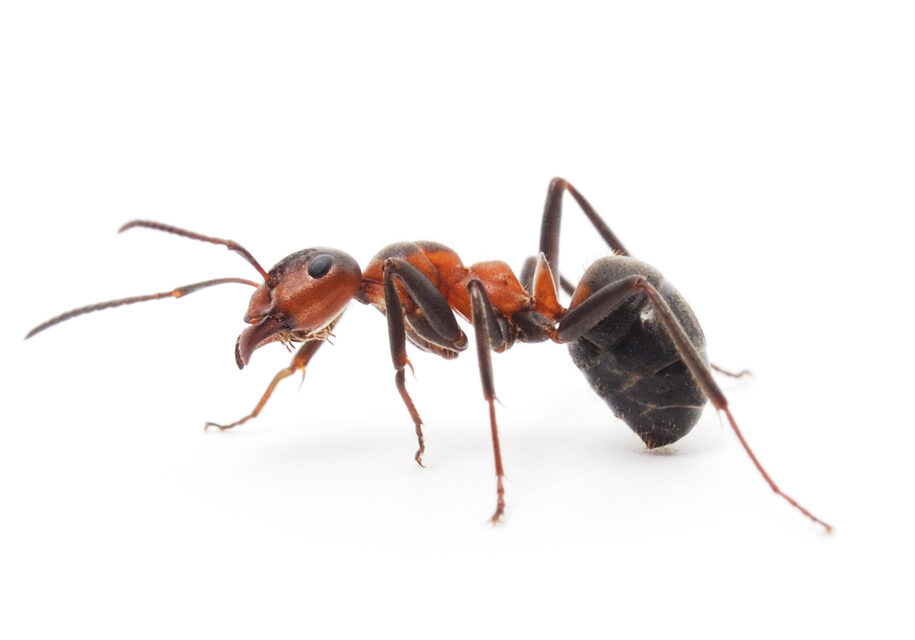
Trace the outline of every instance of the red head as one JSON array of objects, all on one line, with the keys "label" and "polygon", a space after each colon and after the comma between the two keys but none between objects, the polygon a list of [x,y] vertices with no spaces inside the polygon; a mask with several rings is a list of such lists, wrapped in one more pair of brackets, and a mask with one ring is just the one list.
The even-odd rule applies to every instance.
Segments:
[{"label": "red head", "polygon": [[269,271],[267,280],[253,293],[245,319],[252,326],[245,329],[239,337],[236,346],[236,360],[240,369],[247,364],[254,350],[265,344],[275,341],[300,341],[325,331],[342,313],[359,288],[362,275],[358,263],[350,256],[342,251],[326,248],[310,248],[292,254],[281,261]]}]

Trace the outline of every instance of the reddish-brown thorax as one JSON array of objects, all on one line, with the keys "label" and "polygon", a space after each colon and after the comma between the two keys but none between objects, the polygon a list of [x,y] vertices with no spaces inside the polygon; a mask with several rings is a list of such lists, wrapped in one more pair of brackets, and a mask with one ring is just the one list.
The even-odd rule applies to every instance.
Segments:
[{"label": "reddish-brown thorax", "polygon": [[[423,241],[412,243],[400,243],[389,246],[374,257],[363,272],[363,280],[359,298],[385,311],[383,283],[383,265],[387,258],[401,258],[422,272],[439,290],[451,308],[469,321],[472,315],[468,284],[473,279],[480,280],[495,312],[509,319],[519,312],[529,310],[537,311],[553,321],[558,321],[565,312],[557,299],[554,281],[548,270],[540,270],[534,281],[533,292],[527,292],[509,266],[503,261],[487,261],[465,266],[455,251],[441,244]],[[405,312],[410,313],[416,309],[415,303],[401,290],[401,297]]]}]

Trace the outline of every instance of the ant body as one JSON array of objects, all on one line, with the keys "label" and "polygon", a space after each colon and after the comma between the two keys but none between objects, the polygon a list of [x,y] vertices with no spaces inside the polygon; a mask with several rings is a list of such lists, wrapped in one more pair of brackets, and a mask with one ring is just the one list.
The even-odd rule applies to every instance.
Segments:
[{"label": "ant body", "polygon": [[[377,307],[386,317],[397,388],[412,419],[418,443],[415,459],[421,466],[425,447],[420,416],[405,385],[406,342],[450,360],[469,345],[455,314],[472,323],[484,396],[488,405],[497,484],[497,505],[491,519],[497,523],[504,511],[503,469],[495,410],[495,395],[490,351],[505,351],[517,341],[566,343],[574,361],[609,407],[652,448],[675,442],[693,429],[707,400],[726,417],[737,438],[771,489],[828,532],[832,528],[779,489],[746,443],[711,372],[701,328],[684,298],[656,269],[632,257],[588,202],[566,181],[558,177],[550,183],[544,210],[539,256],[527,259],[519,279],[505,262],[492,261],[465,266],[453,250],[433,242],[399,243],[386,247],[373,258],[363,272],[354,258],[339,250],[318,247],[295,252],[266,272],[248,251],[233,241],[206,236],[156,222],[132,221],[120,228],[144,227],[224,246],[245,258],[262,275],[263,283],[237,278],[223,278],[182,286],[168,292],[120,299],[77,308],[35,327],[26,338],[68,319],[90,312],[165,297],[177,298],[216,284],[239,283],[256,287],[244,319],[248,325],[236,341],[236,362],[243,369],[255,350],[271,342],[301,343],[290,364],[277,373],[250,414],[228,425],[207,423],[206,427],[233,428],[259,415],[279,381],[306,368],[352,299]],[[559,275],[558,264],[562,197],[567,190],[614,253],[591,264],[575,288]],[[572,296],[568,309],[559,304],[557,282]]]}]

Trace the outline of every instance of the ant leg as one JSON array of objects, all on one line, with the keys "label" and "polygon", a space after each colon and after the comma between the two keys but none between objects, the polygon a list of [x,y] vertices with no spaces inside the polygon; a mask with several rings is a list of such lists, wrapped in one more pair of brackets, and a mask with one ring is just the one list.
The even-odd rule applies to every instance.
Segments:
[{"label": "ant leg", "polygon": [[[441,350],[450,351],[455,355],[466,347],[466,338],[460,328],[448,302],[436,286],[417,268],[405,260],[391,257],[385,260],[383,267],[386,297],[389,292],[387,287],[388,280],[396,280],[402,288],[406,298],[412,301],[416,308],[410,313],[402,314],[409,330],[410,338],[416,340],[417,344],[423,348],[432,350],[442,355]],[[399,297],[394,302],[395,306],[401,301]],[[398,291],[395,286],[390,292]]]},{"label": "ant leg", "polygon": [[570,296],[574,293],[575,289],[575,285],[570,281],[566,278],[560,274],[559,277],[559,281],[560,285],[564,292]]},{"label": "ant leg", "polygon": [[491,355],[494,341],[500,344],[506,340],[482,283],[477,280],[472,280],[467,284],[471,299],[472,319],[475,333],[477,352],[484,397],[489,406],[490,423],[497,484],[497,507],[490,520],[494,523],[499,522],[505,508],[503,478],[504,474],[495,410],[495,395]]},{"label": "ant leg", "polygon": [[[621,242],[587,200],[570,184],[565,179],[557,177],[552,180],[548,189],[541,229],[540,251],[544,254],[554,274],[558,274],[559,283],[564,291],[571,296],[574,292],[575,286],[558,272],[559,244],[563,194],[567,190],[578,203],[581,209],[610,248],[614,254],[626,256],[630,255]],[[749,369],[734,373],[712,364],[713,369],[724,375],[737,378],[750,374]],[[523,268],[521,282],[525,283],[524,276],[530,271],[529,279],[533,277],[533,268],[536,263],[534,258],[528,258]]]},{"label": "ant leg", "polygon": [[259,415],[279,382],[297,371],[301,371],[304,379],[306,366],[324,341],[320,339],[313,339],[305,342],[295,354],[289,366],[283,369],[276,374],[252,412],[246,416],[232,423],[225,425],[210,422],[206,422],[205,429],[215,427],[221,430],[225,430],[238,426]]},{"label": "ant leg", "polygon": [[[600,235],[616,255],[630,255],[624,246],[594,209],[574,187],[565,180],[557,177],[552,180],[548,189],[541,229],[540,252],[544,254],[554,273],[559,275],[559,238],[562,208],[562,198],[564,191],[568,191],[578,203],[581,209]],[[571,287],[567,280],[563,287],[568,292]],[[560,282],[564,279],[560,276]]]},{"label": "ant leg", "polygon": [[740,378],[752,375],[752,372],[748,369],[744,369],[736,372],[725,369],[711,362],[710,366],[713,370],[725,376],[733,378]]},{"label": "ant leg", "polygon": [[568,342],[578,338],[634,295],[640,293],[645,294],[676,348],[678,353],[702,391],[716,409],[724,413],[732,429],[749,457],[772,491],[781,497],[809,518],[831,532],[832,526],[819,519],[780,489],[765,470],[747,443],[728,407],[727,399],[715,381],[710,370],[691,341],[679,320],[658,290],[642,276],[632,275],[609,284],[596,291],[578,306],[570,310],[560,323],[557,336],[560,342]]},{"label": "ant leg", "polygon": [[414,458],[421,467],[425,447],[421,418],[406,388],[405,381],[405,366],[413,367],[406,354],[406,321],[400,293],[395,282],[400,283],[409,299],[417,305],[424,321],[409,325],[411,332],[421,331],[419,335],[413,335],[414,341],[442,355],[457,352],[466,348],[466,337],[460,329],[448,303],[432,282],[421,272],[406,261],[398,258],[388,258],[383,264],[385,304],[385,313],[387,318],[391,353],[395,371],[395,384],[414,424],[418,445]]},{"label": "ant leg", "polygon": [[525,261],[519,273],[519,281],[523,287],[527,292],[531,292],[533,287],[534,273],[538,259],[530,255]]},{"label": "ant leg", "polygon": [[[548,189],[541,226],[540,251],[545,258],[563,291],[570,295],[574,294],[575,286],[559,272],[559,240],[562,210],[562,198],[565,191],[569,191],[578,203],[586,216],[614,253],[618,255],[629,255],[628,251],[586,199],[570,184],[566,180],[557,177],[552,180]],[[521,271],[520,282],[530,292],[536,259],[531,257],[526,260]]]}]

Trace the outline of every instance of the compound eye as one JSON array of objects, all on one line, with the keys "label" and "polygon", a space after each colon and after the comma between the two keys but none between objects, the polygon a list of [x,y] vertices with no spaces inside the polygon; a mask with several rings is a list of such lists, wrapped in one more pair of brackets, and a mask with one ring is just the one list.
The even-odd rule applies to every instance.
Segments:
[{"label": "compound eye", "polygon": [[333,265],[334,260],[333,256],[326,254],[319,254],[310,260],[307,269],[307,273],[313,278],[317,279],[326,275]]}]

